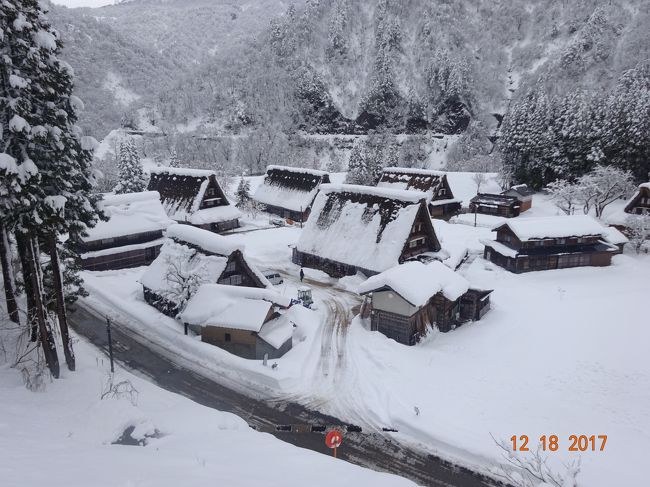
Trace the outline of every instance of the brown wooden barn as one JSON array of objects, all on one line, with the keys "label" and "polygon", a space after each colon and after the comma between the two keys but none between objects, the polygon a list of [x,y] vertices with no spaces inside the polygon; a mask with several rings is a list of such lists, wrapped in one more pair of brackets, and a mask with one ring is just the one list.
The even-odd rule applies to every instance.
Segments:
[{"label": "brown wooden barn", "polygon": [[534,191],[525,184],[521,184],[510,187],[511,188],[501,193],[503,195],[515,197],[520,203],[519,213],[526,211],[532,207],[532,203],[533,199]]},{"label": "brown wooden barn", "polygon": [[428,252],[438,252],[440,248],[422,193],[354,185],[323,185],[313,205],[312,215],[306,224],[293,252],[293,262],[302,266],[319,269],[333,276],[353,275],[358,271],[368,275],[376,274],[418,255]]},{"label": "brown wooden barn", "polygon": [[266,288],[272,286],[256,268],[248,262],[241,249],[226,238],[208,231],[185,225],[174,224],[167,229],[165,242],[158,256],[147,269],[141,278],[145,300],[164,314],[174,317],[201,284],[214,283],[249,287]]},{"label": "brown wooden barn", "polygon": [[395,189],[414,191],[419,191],[425,193],[429,211],[432,218],[438,218],[447,220],[461,211],[461,200],[455,198],[445,172],[432,170],[411,168],[389,167],[383,169],[381,178],[377,186]]},{"label": "brown wooden barn", "polygon": [[638,189],[632,197],[627,203],[624,209],[625,213],[632,214],[650,214],[650,182],[640,184]]},{"label": "brown wooden barn", "polygon": [[359,290],[360,294],[370,296],[370,304],[371,329],[378,331],[402,344],[413,345],[434,326],[445,333],[466,321],[480,319],[489,309],[489,296],[491,291],[470,290],[467,280],[438,261],[427,264],[417,262],[407,262],[372,277],[360,285]]},{"label": "brown wooden barn", "polygon": [[473,197],[470,201],[469,209],[470,213],[475,213],[499,216],[510,218],[519,216],[521,209],[521,203],[517,197],[502,194],[480,193]]},{"label": "brown wooden barn", "polygon": [[328,173],[316,170],[272,165],[267,167],[265,179],[253,195],[253,199],[262,205],[267,212],[278,215],[283,218],[299,222],[303,222],[307,220],[314,200],[321,184],[325,184],[330,182]]},{"label": "brown wooden barn", "polygon": [[229,202],[217,179],[215,171],[184,168],[157,167],[152,169],[148,189],[159,192],[162,204],[169,217],[179,223],[187,224],[217,233],[222,233],[239,227],[239,219],[241,212]]},{"label": "brown wooden barn", "polygon": [[515,273],[583,266],[609,266],[612,258],[620,249],[606,241],[607,233],[603,226],[589,216],[577,215],[535,218],[522,218],[506,222],[493,230],[497,232],[496,241],[485,241],[484,258]]},{"label": "brown wooden barn", "polygon": [[293,325],[291,312],[287,309],[291,304],[291,299],[269,289],[265,289],[214,284],[205,284],[200,286],[189,301],[180,316],[181,321],[189,328],[200,332],[202,341],[219,347],[243,358],[260,360],[265,358],[272,359],[281,357],[292,348]]},{"label": "brown wooden barn", "polygon": [[173,221],[168,218],[161,205],[158,192],[153,191],[122,194],[117,195],[109,194],[104,195],[100,205],[109,220],[98,222],[96,226],[88,230],[88,234],[78,246],[82,267],[87,270],[99,271],[134,267],[148,265],[156,258],[163,243],[163,232]]}]

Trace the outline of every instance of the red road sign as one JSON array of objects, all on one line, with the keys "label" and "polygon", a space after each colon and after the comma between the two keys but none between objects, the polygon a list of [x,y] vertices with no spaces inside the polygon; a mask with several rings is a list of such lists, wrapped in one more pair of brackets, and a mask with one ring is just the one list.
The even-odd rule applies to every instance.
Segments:
[{"label": "red road sign", "polygon": [[341,432],[337,430],[332,430],[327,433],[325,440],[327,447],[335,449],[341,445],[343,438],[343,436]]}]

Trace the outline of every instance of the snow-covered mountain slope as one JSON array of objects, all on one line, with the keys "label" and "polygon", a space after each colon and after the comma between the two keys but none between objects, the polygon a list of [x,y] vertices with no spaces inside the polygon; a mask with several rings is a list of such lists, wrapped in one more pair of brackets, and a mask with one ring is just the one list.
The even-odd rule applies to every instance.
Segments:
[{"label": "snow-covered mountain slope", "polygon": [[[122,87],[144,97],[134,105],[155,105],[166,121],[175,124],[203,118],[231,131],[272,121],[288,129],[343,133],[383,125],[394,131],[417,131],[427,126],[440,131],[459,132],[466,126],[468,113],[492,130],[496,122],[491,113],[504,113],[510,99],[539,81],[558,94],[579,86],[589,90],[610,86],[622,72],[650,56],[650,6],[640,0],[587,0],[580,2],[525,0],[434,2],[422,0],[345,0],[294,2],[295,8],[282,1],[139,0],[96,9],[69,10],[57,23],[64,32],[72,26],[111,33],[99,46],[88,43],[87,38],[98,38],[91,31],[82,36],[63,35],[73,67],[105,62],[98,53],[117,55],[129,46],[140,48],[139,54],[114,61],[112,72],[123,79]],[[118,113],[124,112],[123,102],[82,74],[78,82],[79,92],[93,99],[92,109],[102,104]],[[134,74],[128,77],[123,71],[141,72],[146,85]],[[106,131],[107,124],[96,120],[91,124]]]}]

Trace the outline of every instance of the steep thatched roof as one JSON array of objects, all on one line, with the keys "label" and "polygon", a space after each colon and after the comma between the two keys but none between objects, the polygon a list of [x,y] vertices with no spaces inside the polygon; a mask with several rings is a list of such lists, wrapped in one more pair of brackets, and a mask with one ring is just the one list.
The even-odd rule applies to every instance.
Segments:
[{"label": "steep thatched roof", "polygon": [[[233,219],[239,217],[239,211],[230,204],[224,192],[219,184],[214,171],[183,168],[160,167],[151,169],[151,174],[148,189],[159,192],[163,206],[169,217],[175,220],[199,224],[215,222]],[[214,189],[214,195],[206,199],[206,192],[209,187]],[[208,207],[205,203],[208,199],[214,202]]]},{"label": "steep thatched roof", "polygon": [[298,251],[371,271],[380,272],[398,264],[406,246],[412,229],[419,214],[426,227],[421,231],[428,236],[431,243],[429,250],[434,251],[440,250],[440,245],[435,235],[425,204],[425,195],[421,192],[396,190],[364,186],[327,184],[322,186],[312,208],[312,213],[297,244]]},{"label": "steep thatched roof", "polygon": [[287,209],[298,212],[307,210],[311,205],[321,184],[330,182],[328,173],[320,171],[301,168],[270,165],[267,169],[266,177],[255,193],[253,199],[263,204]]},{"label": "steep thatched roof", "polygon": [[420,191],[427,195],[428,201],[443,199],[453,199],[454,197],[448,182],[446,173],[439,171],[423,169],[394,167],[383,168],[382,176],[377,186],[403,190]]}]

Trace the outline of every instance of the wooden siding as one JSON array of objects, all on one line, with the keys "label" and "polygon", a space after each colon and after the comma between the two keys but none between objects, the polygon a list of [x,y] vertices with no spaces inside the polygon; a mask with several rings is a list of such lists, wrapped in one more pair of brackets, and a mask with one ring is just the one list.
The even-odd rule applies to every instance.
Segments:
[{"label": "wooden siding", "polygon": [[106,255],[91,257],[81,257],[82,268],[86,270],[95,271],[100,271],[130,268],[148,265],[159,255],[162,244],[149,247],[124,251],[125,252],[117,252]]}]

